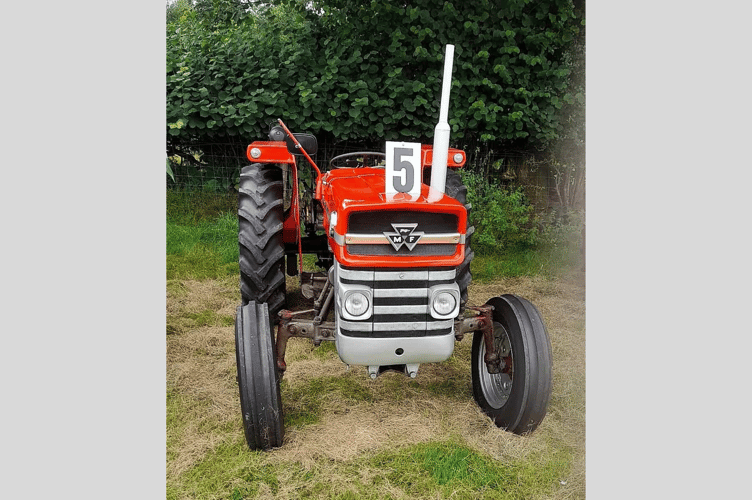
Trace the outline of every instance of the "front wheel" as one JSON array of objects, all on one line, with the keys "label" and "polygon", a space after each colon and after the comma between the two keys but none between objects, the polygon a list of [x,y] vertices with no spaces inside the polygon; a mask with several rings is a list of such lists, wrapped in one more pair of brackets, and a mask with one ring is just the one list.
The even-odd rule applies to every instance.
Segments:
[{"label": "front wheel", "polygon": [[284,434],[283,418],[279,376],[275,361],[274,337],[267,304],[250,301],[247,305],[238,306],[235,329],[237,374],[244,431],[248,445],[252,450],[278,447],[282,445]]},{"label": "front wheel", "polygon": [[516,434],[525,434],[534,431],[545,416],[552,388],[552,361],[550,341],[540,313],[529,301],[516,295],[506,294],[489,300],[486,304],[494,306],[493,317],[494,348],[503,362],[501,372],[494,374],[488,372],[484,359],[486,349],[482,332],[476,332],[473,339],[472,358],[472,378],[474,398],[483,411],[500,427]]}]

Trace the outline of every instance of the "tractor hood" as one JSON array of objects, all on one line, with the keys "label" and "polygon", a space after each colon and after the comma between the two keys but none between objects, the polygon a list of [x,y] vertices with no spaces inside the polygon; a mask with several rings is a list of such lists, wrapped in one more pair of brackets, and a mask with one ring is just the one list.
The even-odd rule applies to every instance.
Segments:
[{"label": "tractor hood", "polygon": [[464,242],[467,224],[465,207],[453,198],[443,194],[435,201],[428,199],[430,187],[423,183],[420,195],[413,199],[402,193],[393,196],[385,194],[385,170],[381,168],[342,168],[333,170],[322,176],[320,183],[321,200],[325,210],[324,224],[334,256],[342,265],[381,267],[459,266],[464,258]]}]

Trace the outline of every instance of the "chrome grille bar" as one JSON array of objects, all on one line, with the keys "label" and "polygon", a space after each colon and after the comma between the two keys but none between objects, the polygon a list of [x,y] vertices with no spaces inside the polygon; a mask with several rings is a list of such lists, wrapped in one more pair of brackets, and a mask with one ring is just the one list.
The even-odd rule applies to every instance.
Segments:
[{"label": "chrome grille bar", "polygon": [[431,314],[429,299],[431,287],[440,284],[452,283],[456,277],[456,269],[429,270],[369,269],[346,269],[335,262],[338,289],[354,286],[368,287],[372,291],[373,303],[373,313],[367,320],[359,321],[342,319],[339,309],[344,305],[337,299],[337,319],[341,333],[346,336],[359,337],[417,337],[449,334],[453,328],[453,320],[435,320]]},{"label": "chrome grille bar", "polygon": [[[345,244],[352,245],[390,245],[388,237],[383,234],[357,234],[347,233],[344,237]],[[460,243],[464,244],[465,236],[458,233],[448,233],[444,234],[423,234],[416,245],[437,244],[456,244]]]}]

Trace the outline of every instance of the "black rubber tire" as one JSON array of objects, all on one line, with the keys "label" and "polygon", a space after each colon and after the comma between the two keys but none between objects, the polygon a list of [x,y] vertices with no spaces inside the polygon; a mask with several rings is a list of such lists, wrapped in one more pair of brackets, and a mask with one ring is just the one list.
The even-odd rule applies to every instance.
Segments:
[{"label": "black rubber tire", "polygon": [[472,276],[470,270],[470,263],[474,257],[474,253],[471,248],[471,237],[475,230],[474,226],[470,226],[470,218],[471,204],[467,203],[467,188],[463,183],[459,173],[448,168],[445,186],[445,193],[449,196],[455,199],[464,205],[467,211],[468,217],[468,225],[465,237],[465,257],[463,262],[457,269],[457,275],[456,279],[459,286],[461,295],[460,314],[461,314],[468,299],[468,287],[472,280]]},{"label": "black rubber tire", "polygon": [[282,171],[278,166],[267,164],[252,164],[243,168],[240,177],[238,207],[239,227],[238,232],[241,300],[243,305],[251,301],[264,302],[268,304],[270,314],[274,322],[278,322],[277,313],[285,306],[285,281],[284,264],[285,250],[282,234],[284,218],[284,188],[282,178]]},{"label": "black rubber tire", "polygon": [[269,316],[267,304],[252,302],[237,308],[235,331],[237,374],[244,431],[247,443],[251,450],[275,448],[283,445],[284,429],[279,376],[275,361],[274,332]]},{"label": "black rubber tire", "polygon": [[495,337],[503,339],[503,335],[507,334],[511,355],[512,374],[506,374],[511,380],[511,388],[502,389],[502,381],[508,381],[503,374],[489,374],[483,359],[486,350],[481,331],[474,334],[472,350],[472,373],[473,395],[478,405],[498,426],[516,434],[525,434],[534,431],[545,417],[552,386],[552,358],[550,341],[540,313],[529,301],[516,295],[506,294],[491,299],[486,303],[494,306],[493,314]]}]

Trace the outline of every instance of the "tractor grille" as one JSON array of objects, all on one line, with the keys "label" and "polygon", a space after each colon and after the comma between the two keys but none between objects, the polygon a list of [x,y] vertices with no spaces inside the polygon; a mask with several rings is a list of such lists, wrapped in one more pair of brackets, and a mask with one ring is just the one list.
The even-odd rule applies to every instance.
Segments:
[{"label": "tractor grille", "polygon": [[[437,256],[451,256],[456,252],[459,241],[458,226],[458,219],[456,215],[450,214],[415,211],[394,211],[382,212],[355,212],[349,216],[347,233],[345,240],[347,251],[352,255],[371,255],[375,256],[392,255]],[[418,243],[411,249],[404,245],[397,249],[390,243],[385,233],[395,233],[395,225],[416,224],[415,233],[423,233]]]},{"label": "tractor grille", "polygon": [[350,214],[348,222],[348,233],[364,234],[369,233],[380,233],[386,231],[392,231],[391,223],[418,223],[420,230],[430,233],[452,233],[457,231],[458,227],[457,215],[431,212],[409,211],[368,211],[366,212],[357,212]]},{"label": "tractor grille", "polygon": [[433,286],[443,284],[451,284],[455,282],[456,270],[403,269],[347,269],[336,264],[337,285],[354,285],[367,287],[372,290],[373,314],[369,319],[362,321],[349,321],[342,318],[341,311],[342,305],[338,296],[337,311],[337,320],[341,334],[350,337],[389,338],[398,337],[418,337],[446,335],[452,332],[454,319],[438,320],[432,317],[429,311],[429,289]]}]

